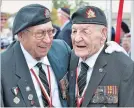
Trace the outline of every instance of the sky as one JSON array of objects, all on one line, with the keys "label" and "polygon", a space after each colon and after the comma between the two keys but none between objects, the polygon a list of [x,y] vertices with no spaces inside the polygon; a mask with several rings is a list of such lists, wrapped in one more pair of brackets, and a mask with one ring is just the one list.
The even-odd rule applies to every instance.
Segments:
[{"label": "sky", "polygon": [[[2,12],[6,12],[11,13],[11,14],[16,12],[22,7],[28,4],[37,3],[41,4],[45,6],[51,10],[52,8],[52,4],[51,0],[2,0],[1,10]],[[84,0],[88,2],[89,2],[90,6],[91,5],[97,6],[103,9],[104,11],[106,8],[106,0]],[[131,0],[124,0],[124,7],[123,12],[131,12]],[[118,12],[118,10],[119,0],[112,0],[112,12]],[[74,0],[67,0],[71,2],[72,1]]]}]

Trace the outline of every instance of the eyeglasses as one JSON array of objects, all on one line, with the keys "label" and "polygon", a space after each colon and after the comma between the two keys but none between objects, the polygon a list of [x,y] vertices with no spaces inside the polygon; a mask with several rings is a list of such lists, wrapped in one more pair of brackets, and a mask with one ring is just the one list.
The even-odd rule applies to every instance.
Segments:
[{"label": "eyeglasses", "polygon": [[54,37],[55,33],[56,35],[57,29],[53,28],[54,29],[43,30],[45,31],[41,30],[36,32],[33,32],[27,29],[25,30],[31,33],[35,36],[36,39],[40,40],[44,38],[44,36],[45,38],[47,33],[50,38]]}]

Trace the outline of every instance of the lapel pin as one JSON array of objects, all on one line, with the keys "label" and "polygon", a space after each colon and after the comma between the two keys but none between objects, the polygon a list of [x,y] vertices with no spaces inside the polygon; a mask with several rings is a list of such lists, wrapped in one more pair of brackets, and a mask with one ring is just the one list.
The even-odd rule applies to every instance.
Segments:
[{"label": "lapel pin", "polygon": [[13,87],[12,90],[13,94],[16,95],[18,94],[19,90],[19,88],[17,87]]},{"label": "lapel pin", "polygon": [[29,94],[28,96],[28,100],[33,100],[33,94]]},{"label": "lapel pin", "polygon": [[32,99],[31,101],[31,105],[34,105],[35,103]]},{"label": "lapel pin", "polygon": [[103,72],[103,68],[101,68],[100,67],[99,72]]},{"label": "lapel pin", "polygon": [[32,89],[28,86],[27,85],[26,90],[27,92],[31,90]]},{"label": "lapel pin", "polygon": [[21,101],[20,100],[18,97],[15,97],[13,100],[14,103],[17,104]]}]

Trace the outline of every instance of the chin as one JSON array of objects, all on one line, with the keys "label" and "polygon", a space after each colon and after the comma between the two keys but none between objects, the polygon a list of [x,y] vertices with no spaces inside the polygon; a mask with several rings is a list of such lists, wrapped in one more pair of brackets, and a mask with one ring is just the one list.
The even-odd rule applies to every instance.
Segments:
[{"label": "chin", "polygon": [[88,55],[88,53],[80,52],[75,52],[75,55],[82,58],[86,58]]}]

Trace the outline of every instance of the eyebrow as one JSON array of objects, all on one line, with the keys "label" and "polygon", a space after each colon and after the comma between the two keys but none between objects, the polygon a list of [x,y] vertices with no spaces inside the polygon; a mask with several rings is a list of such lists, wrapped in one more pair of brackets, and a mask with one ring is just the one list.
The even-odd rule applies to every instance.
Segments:
[{"label": "eyebrow", "polygon": [[72,26],[72,29],[77,29],[84,30],[88,29],[88,27],[80,28],[82,27],[78,28],[73,28]]}]

